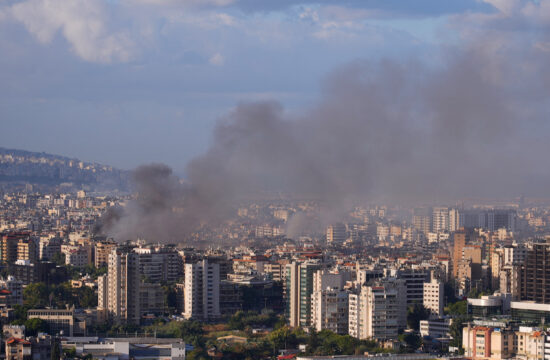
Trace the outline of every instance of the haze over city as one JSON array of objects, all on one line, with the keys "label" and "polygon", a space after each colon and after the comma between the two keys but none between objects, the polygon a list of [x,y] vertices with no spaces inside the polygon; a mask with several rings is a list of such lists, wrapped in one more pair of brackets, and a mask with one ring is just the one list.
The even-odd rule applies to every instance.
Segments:
[{"label": "haze over city", "polygon": [[550,80],[550,0],[0,0],[0,351],[0,360],[100,359],[105,360],[154,359],[379,360],[550,360],[550,127],[548,123]]},{"label": "haze over city", "polygon": [[466,196],[545,196],[548,176],[546,155],[548,71],[548,25],[546,1],[463,1],[449,5],[436,1],[418,1],[414,6],[398,1],[276,1],[113,1],[75,2],[32,0],[4,2],[0,8],[0,48],[2,53],[1,110],[4,126],[0,140],[4,146],[67,155],[129,169],[152,162],[168,164],[177,175],[188,178],[209,176],[214,169],[228,188],[247,179],[246,189],[263,188],[294,192],[306,190],[323,193],[337,192],[379,198],[454,200]]}]

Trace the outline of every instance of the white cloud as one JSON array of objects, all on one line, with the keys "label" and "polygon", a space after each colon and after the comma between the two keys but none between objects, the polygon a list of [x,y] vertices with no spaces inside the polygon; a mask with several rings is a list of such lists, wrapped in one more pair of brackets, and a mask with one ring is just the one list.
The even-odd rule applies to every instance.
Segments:
[{"label": "white cloud", "polygon": [[320,9],[323,16],[324,17],[332,19],[336,21],[359,21],[383,16],[383,12],[377,10],[365,9],[349,8],[342,6],[329,5],[331,6],[325,6]]},{"label": "white cloud", "polygon": [[235,2],[235,0],[129,0],[129,2],[139,3],[144,4],[162,6],[175,6],[173,5],[182,6],[190,6],[188,5],[195,6],[226,6],[231,4]]},{"label": "white cloud", "polygon": [[525,16],[530,18],[542,24],[550,24],[550,0],[541,0],[537,3],[529,2],[523,7],[522,12]]},{"label": "white cloud", "polygon": [[306,8],[299,14],[299,18],[303,20],[310,20],[314,22],[318,22],[319,20],[319,16],[317,12],[311,8]]},{"label": "white cloud", "polygon": [[482,0],[485,2],[491,5],[497,9],[501,12],[507,15],[511,15],[512,14],[522,7],[524,0]]},{"label": "white cloud", "polygon": [[219,53],[217,53],[210,57],[209,62],[211,65],[218,66],[223,66],[225,62],[225,60],[223,56]]},{"label": "white cloud", "polygon": [[22,23],[30,33],[36,37],[41,44],[48,44],[53,40],[57,33],[61,32],[72,48],[76,55],[87,61],[100,63],[125,62],[131,60],[134,55],[134,43],[128,34],[123,32],[111,32],[107,25],[108,15],[101,2],[85,0],[27,0],[13,5],[8,10],[12,18]]}]

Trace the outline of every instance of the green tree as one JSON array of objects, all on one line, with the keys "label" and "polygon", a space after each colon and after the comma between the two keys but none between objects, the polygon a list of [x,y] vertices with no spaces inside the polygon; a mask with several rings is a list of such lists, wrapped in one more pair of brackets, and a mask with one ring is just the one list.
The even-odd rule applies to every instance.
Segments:
[{"label": "green tree", "polygon": [[466,326],[467,322],[471,321],[471,317],[462,315],[463,316],[458,316],[454,317],[451,325],[450,330],[451,340],[449,344],[451,346],[459,347],[461,354],[463,350],[462,345],[462,340],[463,334],[462,336],[463,328]]},{"label": "green tree", "polygon": [[[20,321],[19,325],[23,325],[24,322],[27,318],[27,312],[30,308],[30,307],[22,305],[15,305],[14,307],[15,321]],[[12,322],[12,324],[17,325],[16,323]]]},{"label": "green tree", "polygon": [[205,344],[204,334],[204,330],[201,322],[196,321],[183,321],[179,323],[179,328],[177,333],[177,337],[180,337],[187,343],[193,344],[194,347],[201,347]]},{"label": "green tree", "polygon": [[61,266],[65,266],[65,259],[66,257],[64,253],[58,252],[52,256],[51,261],[55,263],[56,265]]},{"label": "green tree", "polygon": [[228,321],[228,327],[233,330],[244,330],[244,321],[243,323],[244,312],[242,311],[238,311],[230,317]]},{"label": "green tree", "polygon": [[429,318],[429,311],[421,304],[417,303],[409,307],[407,317],[407,324],[409,328],[415,330],[419,330],[419,324],[421,320],[425,320]]},{"label": "green tree", "polygon": [[24,305],[29,308],[41,308],[49,305],[49,295],[50,295],[48,287],[43,283],[33,283],[26,286],[23,292]]},{"label": "green tree", "polygon": [[81,273],[89,275],[91,278],[96,279],[100,276],[106,274],[108,270],[106,266],[98,267],[100,268],[95,267],[92,263],[87,265],[82,269]]},{"label": "green tree", "polygon": [[466,300],[462,300],[460,301],[456,301],[458,302],[448,304],[445,308],[445,313],[450,315],[461,316],[466,316],[467,314],[467,302]]},{"label": "green tree", "polygon": [[25,326],[26,335],[31,336],[35,336],[40,332],[47,332],[49,331],[49,327],[46,321],[43,320],[38,318],[35,318],[31,319],[27,319],[24,324]]},{"label": "green tree", "polygon": [[75,306],[83,308],[93,308],[97,306],[97,295],[95,291],[91,288],[86,286],[80,288],[74,289],[74,293],[75,297],[74,298]]},{"label": "green tree", "polygon": [[399,336],[399,340],[405,343],[408,352],[412,352],[418,349],[422,344],[422,339],[417,335],[413,333],[405,333],[400,335]]},{"label": "green tree", "polygon": [[296,343],[296,336],[289,327],[285,326],[285,327],[280,328],[271,332],[269,336],[269,340],[272,345],[273,349],[280,349],[293,348]]}]

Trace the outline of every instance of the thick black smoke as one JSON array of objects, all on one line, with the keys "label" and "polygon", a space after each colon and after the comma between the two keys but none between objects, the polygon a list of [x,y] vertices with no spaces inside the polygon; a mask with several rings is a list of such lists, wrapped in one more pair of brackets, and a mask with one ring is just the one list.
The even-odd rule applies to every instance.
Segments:
[{"label": "thick black smoke", "polygon": [[242,103],[218,123],[209,150],[189,163],[186,168],[187,186],[180,185],[165,166],[156,165],[139,168],[135,176],[139,194],[138,200],[127,206],[122,216],[109,231],[115,234],[152,236],[155,240],[174,239],[203,221],[222,219],[232,204],[244,197],[269,191],[283,191],[287,193],[314,196],[335,210],[347,209],[353,204],[374,201],[401,203],[454,201],[463,197],[479,197],[548,196],[550,146],[546,140],[549,130],[547,122],[549,73],[545,64],[549,57],[547,51],[537,51],[533,44],[546,39],[546,31],[527,43],[517,41],[495,50],[491,36],[473,41],[461,51],[447,52],[437,64],[428,66],[420,62],[357,61],[332,73],[326,82],[320,102],[304,114],[289,116],[277,102]]}]

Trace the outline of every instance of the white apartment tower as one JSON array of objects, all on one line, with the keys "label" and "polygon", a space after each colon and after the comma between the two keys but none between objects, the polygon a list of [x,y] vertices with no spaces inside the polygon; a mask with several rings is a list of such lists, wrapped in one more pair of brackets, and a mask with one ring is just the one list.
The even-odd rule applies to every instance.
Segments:
[{"label": "white apartment tower", "polygon": [[349,295],[349,334],[360,339],[372,339],[381,340],[397,338],[399,329],[405,327],[406,315],[405,287],[402,281],[394,280],[396,281],[381,283],[374,286],[361,286],[359,293]]},{"label": "white apartment tower", "polygon": [[450,223],[449,214],[449,209],[446,207],[434,207],[432,211],[432,232],[436,233],[448,231],[449,229],[449,221]]},{"label": "white apartment tower", "polygon": [[194,264],[185,264],[185,279],[184,302],[184,317],[188,319],[206,319],[215,318],[220,316],[220,269],[219,264],[209,263],[206,259]]},{"label": "white apartment tower", "polygon": [[433,279],[429,282],[425,282],[423,288],[423,303],[424,307],[428,310],[433,317],[439,317],[443,315],[444,301],[444,286],[442,282],[436,279]]},{"label": "white apartment tower", "polygon": [[101,285],[103,291],[107,290],[107,297],[103,293],[98,299],[107,309],[108,316],[117,322],[135,323],[139,324],[141,314],[140,309],[140,289],[139,256],[132,252],[127,252],[120,250],[113,250],[109,256],[107,276],[101,280]]},{"label": "white apartment tower", "polygon": [[318,331],[327,329],[339,334],[348,334],[348,292],[343,289],[346,281],[351,280],[351,273],[347,272],[330,272],[326,270],[318,270],[313,275],[313,291],[311,297],[311,319],[312,325]]},{"label": "white apartment tower", "polygon": [[449,210],[449,232],[453,232],[457,231],[460,227],[460,219],[459,210],[454,208]]}]

